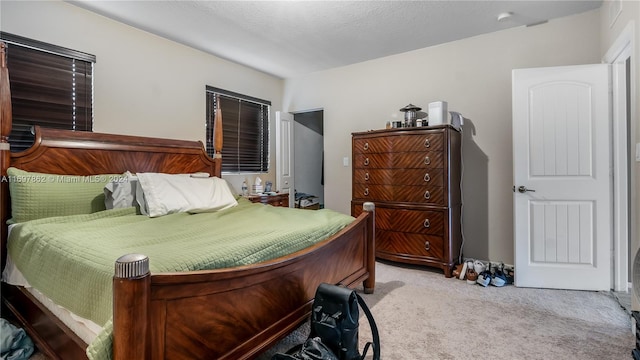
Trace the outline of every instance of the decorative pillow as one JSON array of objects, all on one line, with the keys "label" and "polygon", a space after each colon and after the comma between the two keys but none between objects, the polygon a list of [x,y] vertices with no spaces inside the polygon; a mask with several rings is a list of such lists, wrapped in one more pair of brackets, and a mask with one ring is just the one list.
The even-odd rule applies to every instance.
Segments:
[{"label": "decorative pillow", "polygon": [[103,189],[108,182],[121,175],[108,174],[85,176],[63,175],[49,174],[24,171],[10,166],[7,170],[11,198],[12,218],[10,222],[14,223],[49,217],[91,213],[105,210],[105,199]]},{"label": "decorative pillow", "polygon": [[[141,212],[151,217],[155,217],[178,212],[187,212],[194,213],[220,211],[237,205],[237,201],[229,189],[225,180],[217,177],[197,177],[172,174],[152,173],[137,173],[139,187],[135,198],[141,205]],[[140,198],[141,192],[144,196]]]},{"label": "decorative pillow", "polygon": [[127,170],[121,177],[112,180],[112,181],[105,185],[104,189],[105,201],[105,205],[106,209],[116,209],[120,208],[133,207],[137,205],[136,198],[136,189],[138,182],[137,177]]}]

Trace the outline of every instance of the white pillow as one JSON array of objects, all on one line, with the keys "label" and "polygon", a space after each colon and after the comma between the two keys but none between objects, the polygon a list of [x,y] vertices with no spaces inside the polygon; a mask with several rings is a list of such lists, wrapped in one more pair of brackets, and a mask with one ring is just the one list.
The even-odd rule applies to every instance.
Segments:
[{"label": "white pillow", "polygon": [[185,212],[194,213],[220,211],[237,205],[237,201],[231,192],[225,180],[217,177],[195,177],[182,174],[138,173],[138,186],[136,197],[142,213],[151,217],[155,217],[178,212]]},{"label": "white pillow", "polygon": [[118,178],[105,185],[104,189],[106,209],[115,209],[120,208],[133,207],[137,205],[136,196],[137,177],[128,171]]}]

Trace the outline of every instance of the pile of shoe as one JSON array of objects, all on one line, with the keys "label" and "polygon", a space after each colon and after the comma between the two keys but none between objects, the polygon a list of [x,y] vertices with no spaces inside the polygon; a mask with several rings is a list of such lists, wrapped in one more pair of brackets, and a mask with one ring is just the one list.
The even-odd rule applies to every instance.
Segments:
[{"label": "pile of shoe", "polygon": [[501,287],[507,284],[511,284],[513,281],[513,273],[505,272],[503,263],[499,264],[496,269],[492,269],[491,264],[488,265],[481,261],[469,259],[457,267],[453,272],[454,276],[462,280],[466,279],[467,283],[472,285],[477,284],[486,287],[490,284],[497,287]]}]

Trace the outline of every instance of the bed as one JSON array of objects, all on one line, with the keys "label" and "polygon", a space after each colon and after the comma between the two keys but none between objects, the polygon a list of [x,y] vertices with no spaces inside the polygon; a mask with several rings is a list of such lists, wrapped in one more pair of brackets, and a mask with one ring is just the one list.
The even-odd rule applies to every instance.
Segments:
[{"label": "bed", "polygon": [[[373,292],[375,281],[373,204],[367,211],[333,235],[303,249],[265,261],[222,269],[173,272],[150,272],[148,263],[155,260],[142,254],[125,254],[114,263],[112,303],[112,335],[111,356],[115,359],[253,359],[307,320],[317,284],[325,282],[354,287],[362,282],[365,293]],[[5,180],[10,166],[24,171],[60,175],[94,176],[100,174],[121,174],[127,171],[177,174],[204,173],[220,177],[221,156],[208,157],[201,142],[163,139],[35,128],[35,141],[32,147],[20,153],[10,153],[8,139],[11,128],[11,111],[9,77],[4,54],[5,47],[2,43],[0,83],[0,174]],[[52,359],[85,359],[88,344],[29,291],[22,287],[2,283],[2,316],[8,313],[28,332],[40,350]],[[2,267],[6,264],[8,228],[5,224],[13,215],[8,180],[0,184],[0,204]],[[221,144],[220,139],[215,144],[216,154],[220,154]],[[291,209],[281,209],[287,211],[303,211]]]}]

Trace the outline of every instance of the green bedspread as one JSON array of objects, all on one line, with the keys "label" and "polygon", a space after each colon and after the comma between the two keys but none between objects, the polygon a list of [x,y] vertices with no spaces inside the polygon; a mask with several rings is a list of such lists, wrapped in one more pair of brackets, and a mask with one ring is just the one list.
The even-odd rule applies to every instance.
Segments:
[{"label": "green bedspread", "polygon": [[110,344],[112,304],[111,291],[115,260],[126,253],[140,253],[149,256],[151,272],[171,272],[223,268],[255,263],[279,257],[307,247],[337,232],[353,221],[353,217],[328,210],[313,211],[265,206],[240,199],[237,207],[215,213],[190,214],[182,213],[153,218],[135,214],[135,208],[102,211],[91,214],[49,218],[30,221],[16,225],[12,230],[8,244],[8,252],[15,264],[32,286],[65,308],[104,327],[103,331],[88,349],[89,358],[100,359],[110,357]]}]

